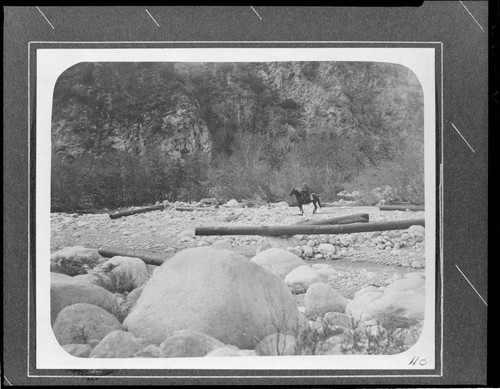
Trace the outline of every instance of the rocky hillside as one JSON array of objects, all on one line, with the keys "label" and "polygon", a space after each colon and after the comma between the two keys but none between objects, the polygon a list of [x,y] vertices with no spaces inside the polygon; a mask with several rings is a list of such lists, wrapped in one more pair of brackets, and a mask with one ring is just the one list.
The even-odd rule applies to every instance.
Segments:
[{"label": "rocky hillside", "polygon": [[[384,63],[314,62],[281,62],[277,63],[80,63],[67,70],[59,78],[54,91],[52,130],[53,155],[67,164],[82,159],[122,154],[119,165],[124,165],[123,154],[141,164],[154,153],[162,168],[173,161],[201,158],[207,169],[206,174],[184,183],[190,193],[196,184],[204,186],[186,197],[198,197],[209,194],[221,174],[228,177],[226,165],[236,165],[230,158],[236,155],[239,162],[245,159],[245,153],[255,155],[255,160],[245,162],[244,171],[263,170],[280,171],[280,177],[287,177],[278,189],[266,184],[262,190],[268,196],[279,197],[294,181],[307,179],[313,167],[322,168],[321,177],[328,175],[338,184],[353,181],[367,168],[376,167],[410,154],[423,163],[423,99],[421,87],[411,71],[402,66]],[[321,181],[318,177],[309,179],[323,191],[340,190]],[[306,170],[294,173],[285,169],[298,166]],[[249,196],[253,194],[225,193],[231,197]],[[239,187],[238,183],[230,182],[226,187]],[[257,183],[264,181],[260,176]]]}]

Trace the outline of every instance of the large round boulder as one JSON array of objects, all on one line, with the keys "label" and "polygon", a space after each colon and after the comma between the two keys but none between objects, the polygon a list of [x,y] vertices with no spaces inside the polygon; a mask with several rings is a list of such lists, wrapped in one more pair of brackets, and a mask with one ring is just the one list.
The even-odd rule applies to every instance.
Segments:
[{"label": "large round boulder", "polygon": [[56,319],[53,326],[53,330],[56,338],[61,345],[72,344],[83,344],[92,339],[101,340],[109,333],[115,330],[121,330],[122,327],[117,318],[105,310],[97,306],[83,303],[79,303],[67,307],[61,310]]},{"label": "large round boulder", "polygon": [[279,248],[270,248],[259,253],[250,260],[265,269],[269,272],[283,279],[293,270],[298,267],[307,264],[299,257],[286,250]]},{"label": "large round boulder", "polygon": [[124,322],[124,326],[137,336],[143,337],[151,343],[159,344],[174,331],[189,329],[201,332],[217,339],[225,344],[237,345],[239,348],[252,349],[267,335],[276,332],[294,334],[302,328],[304,321],[300,314],[291,294],[283,280],[269,273],[261,267],[232,251],[200,247],[181,251],[159,267],[145,287],[131,312]]},{"label": "large round boulder", "polygon": [[79,303],[85,303],[95,305],[113,314],[114,314],[121,310],[113,294],[100,286],[89,284],[83,284],[72,282],[70,283],[52,283],[50,290],[51,302],[50,300],[51,312],[51,323],[53,324],[61,310],[68,306]]},{"label": "large round boulder", "polygon": [[304,300],[306,315],[310,317],[323,317],[326,312],[338,312],[343,313],[345,312],[345,308],[349,301],[340,293],[327,284],[322,282],[312,284],[307,290]]}]

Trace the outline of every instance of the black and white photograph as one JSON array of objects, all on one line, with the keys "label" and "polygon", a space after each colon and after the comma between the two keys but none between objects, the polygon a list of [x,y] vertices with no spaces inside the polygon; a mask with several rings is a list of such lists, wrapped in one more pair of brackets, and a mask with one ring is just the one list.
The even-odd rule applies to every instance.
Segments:
[{"label": "black and white photograph", "polygon": [[37,364],[41,368],[182,368],[269,369],[341,369],[432,370],[436,363],[436,302],[439,250],[436,244],[436,108],[435,47],[372,47],[289,49],[38,49],[37,60],[37,324]]},{"label": "black and white photograph", "polygon": [[4,184],[3,337],[2,384],[6,386],[215,385],[422,387],[495,387],[495,330],[490,286],[496,275],[489,259],[494,218],[489,217],[489,170],[499,109],[495,41],[498,11],[497,1],[409,1],[395,2],[336,2],[332,5],[282,6],[267,5],[229,6],[4,6],[3,180]]}]

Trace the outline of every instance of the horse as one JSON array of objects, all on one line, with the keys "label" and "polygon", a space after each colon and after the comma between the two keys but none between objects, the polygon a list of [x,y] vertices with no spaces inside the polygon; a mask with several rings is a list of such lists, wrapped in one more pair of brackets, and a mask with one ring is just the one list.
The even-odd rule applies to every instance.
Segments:
[{"label": "horse", "polygon": [[295,188],[293,188],[289,195],[290,196],[295,196],[298,204],[298,206],[303,216],[304,213],[302,205],[304,204],[308,204],[312,203],[314,206],[313,214],[315,214],[317,210],[318,206],[321,207],[320,199],[318,194],[314,193],[310,193],[310,194],[307,198],[303,198],[303,197],[302,193]]}]

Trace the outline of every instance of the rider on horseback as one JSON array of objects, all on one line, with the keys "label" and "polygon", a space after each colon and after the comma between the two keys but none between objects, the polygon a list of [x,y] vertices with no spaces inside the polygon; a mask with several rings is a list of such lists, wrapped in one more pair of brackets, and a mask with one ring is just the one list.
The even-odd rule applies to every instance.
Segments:
[{"label": "rider on horseback", "polygon": [[301,195],[303,200],[311,200],[311,197],[308,185],[305,183],[303,183],[301,190]]}]

